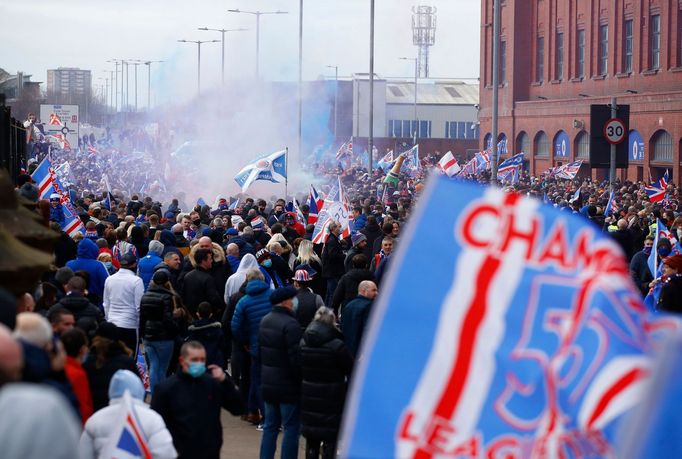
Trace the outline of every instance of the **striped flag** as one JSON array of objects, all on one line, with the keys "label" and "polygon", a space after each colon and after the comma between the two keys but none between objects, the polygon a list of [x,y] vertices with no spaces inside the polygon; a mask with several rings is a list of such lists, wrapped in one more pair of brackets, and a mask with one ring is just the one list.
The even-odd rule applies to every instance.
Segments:
[{"label": "striped flag", "polygon": [[59,195],[65,218],[62,230],[71,236],[75,235],[78,232],[84,232],[85,228],[70,200],[69,193],[62,185],[54,170],[48,157],[45,157],[35,170],[31,177],[36,182],[39,189],[39,199],[48,199],[54,193]]}]

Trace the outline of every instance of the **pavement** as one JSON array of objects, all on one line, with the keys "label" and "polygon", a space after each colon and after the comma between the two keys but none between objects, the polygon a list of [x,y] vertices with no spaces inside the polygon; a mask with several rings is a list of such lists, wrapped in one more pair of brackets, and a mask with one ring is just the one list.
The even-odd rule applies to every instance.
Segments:
[{"label": "pavement", "polygon": [[[261,437],[261,432],[257,431],[255,426],[241,420],[239,416],[234,416],[223,409],[221,418],[223,427],[223,446],[221,452],[221,459],[253,459],[259,457],[259,453]],[[305,458],[305,439],[300,436],[299,447],[299,458]],[[278,440],[278,448],[275,457],[279,457],[281,452],[280,448],[281,444],[282,434],[280,434]]]}]

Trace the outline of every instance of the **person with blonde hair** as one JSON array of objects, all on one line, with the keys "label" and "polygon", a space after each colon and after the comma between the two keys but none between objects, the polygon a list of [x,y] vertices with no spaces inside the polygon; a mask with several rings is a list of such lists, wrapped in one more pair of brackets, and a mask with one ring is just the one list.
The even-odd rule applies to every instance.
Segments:
[{"label": "person with blonde hair", "polygon": [[298,249],[298,255],[295,260],[293,268],[294,272],[300,269],[305,269],[311,272],[313,271],[319,274],[310,283],[309,287],[311,288],[313,292],[324,298],[326,290],[324,280],[320,274],[322,271],[322,263],[320,258],[314,249],[314,244],[309,240],[305,239],[300,242]]}]

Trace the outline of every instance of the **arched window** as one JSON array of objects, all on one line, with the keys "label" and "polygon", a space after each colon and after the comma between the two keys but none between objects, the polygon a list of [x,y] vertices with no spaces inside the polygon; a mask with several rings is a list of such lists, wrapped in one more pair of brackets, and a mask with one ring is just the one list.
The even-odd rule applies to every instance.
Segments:
[{"label": "arched window", "polygon": [[673,144],[671,135],[666,130],[661,130],[656,132],[652,138],[652,142],[653,160],[663,162],[672,162],[673,158]]},{"label": "arched window", "polygon": [[523,152],[527,155],[530,155],[530,140],[528,134],[523,130],[517,137],[515,154]]},{"label": "arched window", "polygon": [[491,148],[491,139],[492,137],[490,133],[487,133],[484,138],[483,148],[484,150],[489,148],[490,146]]},{"label": "arched window", "polygon": [[589,153],[590,141],[589,134],[585,131],[581,131],[577,136],[575,141],[576,147],[576,156],[575,154],[576,159],[585,159],[585,160],[589,159]]},{"label": "arched window", "polygon": [[502,133],[501,132],[498,136],[498,155],[506,155],[510,152],[509,151],[506,134]]},{"label": "arched window", "polygon": [[548,137],[544,131],[540,131],[535,137],[535,143],[534,147],[535,152],[535,156],[540,157],[549,157],[550,149],[550,142]]}]

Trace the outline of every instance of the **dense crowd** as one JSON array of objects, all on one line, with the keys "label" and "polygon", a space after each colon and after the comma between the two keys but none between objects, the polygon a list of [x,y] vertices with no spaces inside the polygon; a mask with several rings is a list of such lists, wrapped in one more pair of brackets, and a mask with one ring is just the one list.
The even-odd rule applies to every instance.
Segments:
[{"label": "dense crowd", "polygon": [[[262,431],[261,458],[274,457],[280,430],[282,458],[297,457],[300,434],[306,439],[306,458],[334,457],[346,393],[374,301],[401,238],[401,231],[415,205],[426,175],[435,172],[436,155],[423,157],[419,175],[401,177],[396,185],[384,185],[385,171],[378,167],[370,174],[361,166],[315,164],[310,166],[323,196],[343,192],[350,214],[349,222],[330,222],[324,243],[314,244],[315,218],[302,194],[298,212],[289,198],[255,199],[244,194],[216,199],[216,204],[188,205],[183,195],[163,203],[158,199],[165,195],[158,172],[152,178],[156,185],[140,192],[128,185],[130,169],[139,180],[151,178],[144,161],[132,169],[114,147],[51,152],[56,165],[70,164],[72,201],[86,229],[71,238],[52,217],[51,228],[60,235],[53,248],[54,260],[35,289],[5,301],[4,326],[0,326],[0,411],[18,413],[29,399],[41,404],[41,412],[23,411],[37,425],[49,413],[60,413],[45,421],[61,432],[60,450],[48,449],[55,457],[76,457],[76,450],[67,450],[71,438],[83,457],[97,457],[110,443],[123,394],[131,395],[153,457],[218,458],[222,445],[221,407]],[[619,183],[609,206],[609,185],[582,178],[568,180],[524,175],[506,190],[534,196],[564,211],[580,214],[611,235],[623,250],[643,298],[659,287],[653,310],[682,311],[682,255],[674,254],[675,238],[682,241],[682,216],[678,215],[679,189],[670,183],[663,203],[650,203],[642,183]],[[39,457],[45,444],[14,435],[2,416],[0,435],[4,458]],[[38,192],[28,174],[20,177],[16,193],[35,209]],[[658,252],[662,275],[652,275],[647,262],[652,249]],[[658,220],[670,230],[670,238],[659,238],[657,247],[652,248]],[[40,210],[54,216],[61,203],[58,196]],[[81,421],[82,429],[72,428],[73,414]],[[487,184],[488,174],[469,178]],[[63,396],[47,396],[46,385]],[[112,183],[109,194],[102,174]],[[19,380],[41,386],[20,385]]]}]

